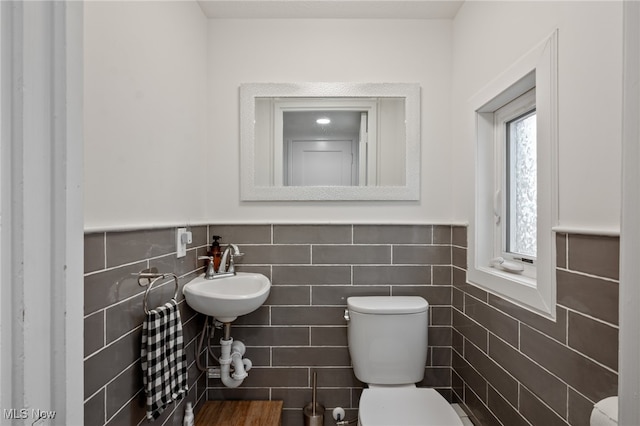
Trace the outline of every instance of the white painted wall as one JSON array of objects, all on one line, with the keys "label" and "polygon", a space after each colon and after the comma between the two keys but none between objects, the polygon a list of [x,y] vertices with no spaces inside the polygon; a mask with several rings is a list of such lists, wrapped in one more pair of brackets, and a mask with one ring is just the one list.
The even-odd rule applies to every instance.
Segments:
[{"label": "white painted wall", "polygon": [[[218,222],[264,221],[373,221],[378,222],[401,221],[450,222],[452,197],[449,179],[452,174],[450,167],[451,148],[450,137],[451,20],[341,20],[297,19],[281,20],[217,19],[210,21],[208,42],[209,56],[209,139],[212,149],[213,165],[208,167],[209,203],[207,207],[211,220]],[[421,202],[241,202],[239,195],[239,84],[264,82],[418,82],[422,88],[422,171]]]},{"label": "white painted wall", "polygon": [[473,213],[474,187],[474,115],[466,101],[528,51],[549,36],[554,29],[559,28],[559,226],[597,231],[618,231],[620,222],[622,70],[622,2],[474,2],[465,2],[454,20],[453,37],[453,137],[454,203],[454,217],[458,220],[469,220]]},{"label": "white painted wall", "polygon": [[208,218],[205,201],[204,182],[212,176],[209,162],[214,156],[214,147],[206,140],[207,100],[207,20],[195,1],[177,2],[90,1],[86,3],[84,24],[85,62],[85,229],[112,227],[148,226],[169,223],[197,222]]},{"label": "white painted wall", "polygon": [[[470,97],[523,54],[559,27],[560,51],[560,226],[616,231],[619,226],[620,200],[620,140],[622,65],[622,2],[466,2],[454,20],[419,20],[223,19],[207,20],[195,2],[108,2],[87,2],[85,20],[85,229],[128,227],[207,221],[414,221],[435,222],[468,221],[473,207],[473,117],[460,106]],[[239,124],[238,85],[247,82],[303,82],[307,81],[388,82],[418,82],[422,88],[422,181],[420,202],[241,202],[239,198]]]},{"label": "white painted wall", "polygon": [[640,303],[640,288],[637,284],[640,271],[639,257],[640,225],[638,218],[640,211],[640,169],[638,165],[640,159],[640,2],[625,2],[624,9],[624,88],[622,160],[623,173],[620,254],[620,310],[619,403],[619,425],[640,424],[640,407],[637,402],[640,397],[640,331],[637,326],[640,322],[640,312],[637,307]]}]

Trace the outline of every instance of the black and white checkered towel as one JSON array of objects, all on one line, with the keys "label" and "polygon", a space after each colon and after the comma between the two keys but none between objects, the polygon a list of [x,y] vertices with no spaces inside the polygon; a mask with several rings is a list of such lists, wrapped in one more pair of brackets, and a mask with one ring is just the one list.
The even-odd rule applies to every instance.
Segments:
[{"label": "black and white checkered towel", "polygon": [[179,310],[176,301],[174,299],[160,307],[149,311],[143,324],[141,352],[141,364],[143,372],[143,382],[146,399],[147,420],[155,420],[169,404],[180,399],[185,395],[188,388],[187,383],[187,373],[186,356],[183,343],[182,326]]}]

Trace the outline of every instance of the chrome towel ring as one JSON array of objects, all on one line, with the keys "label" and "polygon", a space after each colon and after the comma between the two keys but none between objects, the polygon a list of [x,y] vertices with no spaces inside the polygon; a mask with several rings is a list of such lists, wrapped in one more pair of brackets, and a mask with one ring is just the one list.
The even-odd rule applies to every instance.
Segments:
[{"label": "chrome towel ring", "polygon": [[145,314],[149,315],[148,302],[148,296],[152,287],[158,280],[163,279],[169,277],[173,277],[175,284],[175,291],[173,299],[177,300],[179,292],[179,284],[178,277],[173,273],[158,273],[157,268],[153,267],[152,268],[146,269],[137,274],[131,274],[138,276],[138,284],[143,287],[147,287],[144,294],[143,303],[143,307]]}]

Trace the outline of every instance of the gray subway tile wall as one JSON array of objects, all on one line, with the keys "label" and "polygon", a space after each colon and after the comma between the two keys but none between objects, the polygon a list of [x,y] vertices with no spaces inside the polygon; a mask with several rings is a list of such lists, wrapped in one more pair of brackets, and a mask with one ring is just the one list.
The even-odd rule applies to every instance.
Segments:
[{"label": "gray subway tile wall", "polygon": [[[194,238],[185,258],[177,259],[175,252],[175,229],[142,230],[138,231],[89,233],[85,235],[85,274],[84,365],[85,425],[136,425],[143,421],[145,413],[140,354],[141,328],[144,316],[143,299],[145,288],[138,285],[135,274],[145,268],[157,267],[160,272],[172,272],[179,276],[180,288],[197,274],[197,256],[205,253],[202,249],[208,239],[206,226],[192,228]],[[155,424],[181,424],[186,400],[195,404],[206,399],[206,380],[195,365],[195,344],[202,325],[202,318],[188,307],[180,290],[178,299],[183,325],[183,332],[189,368],[189,391],[187,397],[164,411]],[[175,287],[173,279],[156,282],[149,296],[149,307],[153,308],[166,302],[174,295]]]},{"label": "gray subway tile wall", "polygon": [[218,379],[209,379],[209,399],[248,398],[248,393],[259,391],[270,398],[284,400],[283,426],[301,425],[303,420],[302,409],[311,399],[311,377],[315,370],[318,376],[318,399],[328,410],[325,416],[325,425],[333,424],[329,409],[338,406],[345,408],[349,418],[356,418],[359,398],[364,385],[353,376],[347,344],[347,327],[343,317],[347,297],[363,295],[421,295],[430,301],[430,349],[422,385],[434,387],[451,399],[451,252],[452,230],[451,226],[407,225],[227,225],[210,227],[210,235],[223,235],[223,242],[239,244],[246,255],[235,264],[239,271],[254,271],[263,273],[272,279],[272,291],[263,308],[234,322],[231,335],[247,344],[247,357],[252,358],[256,350],[267,350],[269,354],[268,364],[254,365],[242,387],[233,390],[224,388]]},{"label": "gray subway tile wall", "polygon": [[[131,274],[151,265],[179,273],[181,286],[202,270],[196,256],[205,254],[211,235],[223,236],[222,243],[237,243],[246,255],[235,263],[239,271],[261,272],[272,280],[272,290],[264,306],[232,323],[232,337],[243,341],[254,366],[240,388],[225,388],[218,379],[206,379],[195,366],[195,342],[204,321],[181,300],[191,387],[188,400],[259,399],[284,400],[283,426],[302,425],[302,408],[311,398],[311,373],[318,372],[319,400],[327,408],[344,406],[350,418],[355,418],[363,385],[353,374],[347,347],[347,330],[343,315],[347,297],[363,295],[423,295],[430,303],[429,352],[422,386],[436,387],[448,400],[464,402],[478,425],[561,424],[587,424],[590,411],[596,399],[617,392],[618,238],[557,234],[558,300],[556,321],[545,319],[466,282],[467,227],[439,225],[287,225],[283,224],[194,226],[194,240],[185,259],[175,259],[174,229],[86,234],[85,244],[85,424],[138,424],[144,415],[139,364],[139,346],[143,290]],[[185,407],[181,404],[164,413],[158,424],[180,424]],[[152,294],[153,303],[160,303],[174,292],[169,280]],[[325,416],[325,425],[333,424],[329,409]],[[211,343],[220,339],[219,330]]]},{"label": "gray subway tile wall", "polygon": [[[617,394],[619,238],[614,237],[558,233],[556,237],[557,259],[557,319],[553,321],[530,312],[508,301],[466,283],[466,256],[453,256],[453,367],[452,387],[456,399],[464,401],[480,425],[516,425],[520,424],[547,425],[588,425],[593,404],[603,398]],[[466,242],[461,229],[453,229],[453,252],[466,250]]]}]

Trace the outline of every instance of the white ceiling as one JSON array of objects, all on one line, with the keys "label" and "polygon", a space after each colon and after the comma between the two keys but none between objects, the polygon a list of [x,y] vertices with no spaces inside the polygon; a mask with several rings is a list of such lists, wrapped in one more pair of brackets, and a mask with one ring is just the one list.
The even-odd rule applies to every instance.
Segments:
[{"label": "white ceiling", "polygon": [[200,6],[207,17],[212,18],[312,18],[393,19],[450,19],[454,17],[464,1],[460,0],[198,0]]}]

